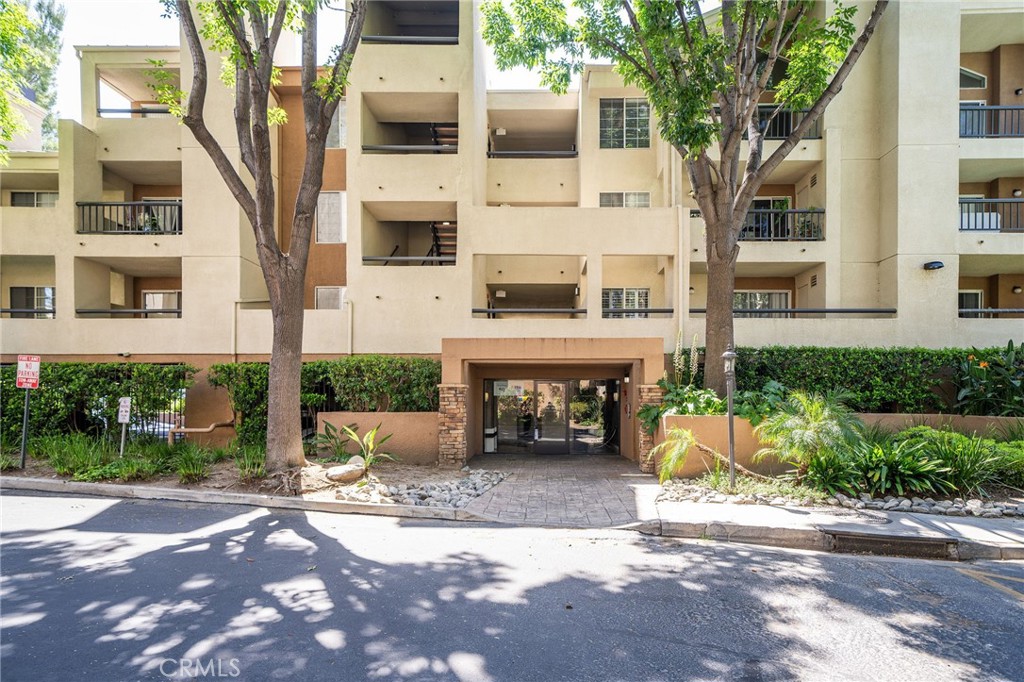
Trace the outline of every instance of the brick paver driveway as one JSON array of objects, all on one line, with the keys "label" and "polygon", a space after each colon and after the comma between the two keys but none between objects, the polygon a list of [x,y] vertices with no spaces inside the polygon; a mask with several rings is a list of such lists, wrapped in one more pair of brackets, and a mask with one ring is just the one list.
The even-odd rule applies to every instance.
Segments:
[{"label": "brick paver driveway", "polygon": [[470,467],[503,471],[510,474],[504,481],[470,503],[466,510],[504,522],[576,527],[604,527],[617,526],[658,517],[653,503],[660,489],[654,476],[639,472],[637,464],[618,456],[588,455],[485,455],[472,458]]}]

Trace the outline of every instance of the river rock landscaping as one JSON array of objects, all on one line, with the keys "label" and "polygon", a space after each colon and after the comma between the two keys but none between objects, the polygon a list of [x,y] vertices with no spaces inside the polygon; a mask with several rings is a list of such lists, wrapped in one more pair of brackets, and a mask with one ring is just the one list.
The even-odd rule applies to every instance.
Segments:
[{"label": "river rock landscaping", "polygon": [[383,481],[374,474],[369,474],[366,478],[337,490],[336,499],[343,501],[433,507],[456,508],[464,508],[473,500],[504,480],[506,474],[498,471],[474,470],[465,467],[459,472],[448,472],[462,475],[449,480],[415,481],[400,482],[396,480]]}]

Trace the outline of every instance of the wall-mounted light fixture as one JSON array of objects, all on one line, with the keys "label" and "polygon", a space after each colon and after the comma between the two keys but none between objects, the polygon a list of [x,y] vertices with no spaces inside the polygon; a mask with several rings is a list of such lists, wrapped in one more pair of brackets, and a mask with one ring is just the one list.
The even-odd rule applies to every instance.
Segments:
[{"label": "wall-mounted light fixture", "polygon": [[1020,198],[1024,192],[1023,193],[1021,188],[1016,188],[1012,190],[1012,196],[1016,198]]},{"label": "wall-mounted light fixture", "polygon": [[580,294],[580,287],[578,286],[576,286],[574,291],[574,295],[578,297]]},{"label": "wall-mounted light fixture", "polygon": [[930,261],[923,264],[923,269],[927,271],[939,270],[945,267],[943,261]]},{"label": "wall-mounted light fixture", "polygon": [[1016,88],[1014,92],[1015,95],[1020,96],[1024,93],[1024,88]]},{"label": "wall-mounted light fixture", "polygon": [[691,286],[690,288],[689,286],[689,294],[691,295],[695,294],[695,288]]},{"label": "wall-mounted light fixture", "polygon": [[506,291],[500,289],[495,291],[495,297],[498,298],[505,298],[506,296]]},{"label": "wall-mounted light fixture", "polygon": [[630,382],[630,377],[628,373],[624,375],[624,380],[623,380],[625,384],[629,384]]},{"label": "wall-mounted light fixture", "polygon": [[1017,286],[1013,286],[1011,290],[1013,294],[1021,294],[1024,290],[1020,285],[1015,285]]},{"label": "wall-mounted light fixture", "polygon": [[498,136],[504,136],[507,134],[507,130],[504,128],[497,128],[494,133]]}]

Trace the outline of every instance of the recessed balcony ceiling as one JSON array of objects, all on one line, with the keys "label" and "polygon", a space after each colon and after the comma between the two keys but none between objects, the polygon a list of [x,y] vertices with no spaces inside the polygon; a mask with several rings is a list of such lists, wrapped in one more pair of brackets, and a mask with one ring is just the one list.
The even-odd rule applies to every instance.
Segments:
[{"label": "recessed balcony ceiling", "polygon": [[999,46],[1024,43],[1024,10],[1019,3],[1007,7],[1005,11],[993,11],[989,9],[979,8],[978,14],[970,11],[970,3],[964,3],[961,15],[961,40],[960,53],[988,52]]},{"label": "recessed balcony ceiling", "polygon": [[454,122],[458,120],[458,95],[454,93],[391,93],[363,92],[363,101],[378,123]]},{"label": "recessed balcony ceiling", "polygon": [[[821,265],[821,263],[797,262],[776,262],[772,263],[738,262],[736,268],[736,277],[752,278],[757,277],[792,277]],[[707,274],[706,263],[693,262],[690,267],[690,273],[695,274]],[[743,245],[740,252],[742,257],[743,250],[749,247]]]},{"label": "recessed balcony ceiling", "polygon": [[103,167],[124,179],[136,184],[147,185],[182,185],[181,163],[176,161],[109,161],[103,160]]},{"label": "recessed balcony ceiling", "polygon": [[1024,258],[1018,255],[999,254],[987,254],[983,255],[964,255],[959,258],[959,275],[963,277],[985,277],[1000,274],[1024,274]]},{"label": "recessed balcony ceiling", "polygon": [[456,204],[451,202],[407,201],[400,202],[392,201],[372,201],[370,202],[363,202],[363,206],[372,217],[378,221],[387,222],[425,221],[456,221]]},{"label": "recessed balcony ceiling", "polygon": [[182,277],[181,258],[155,257],[90,257],[84,259],[105,265],[120,273],[136,277]]}]

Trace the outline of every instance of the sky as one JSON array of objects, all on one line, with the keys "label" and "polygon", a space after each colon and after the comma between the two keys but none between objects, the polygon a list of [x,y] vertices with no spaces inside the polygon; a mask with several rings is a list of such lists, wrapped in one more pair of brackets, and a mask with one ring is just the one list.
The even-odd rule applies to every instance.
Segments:
[{"label": "sky", "polygon": [[[75,46],[98,45],[115,46],[178,45],[179,37],[176,20],[162,18],[163,8],[158,0],[63,0],[67,13],[64,30],[62,55],[58,73],[58,117],[81,120],[80,101],[80,71]],[[493,65],[493,58],[488,67],[487,87],[491,89],[526,89],[539,87],[538,77],[523,69],[506,73],[499,72]],[[342,12],[327,12],[320,20],[319,30],[322,37],[331,34],[340,35],[343,30],[344,16]],[[331,45],[327,44],[322,51],[325,56]]]}]

